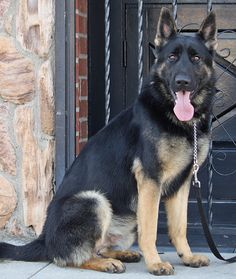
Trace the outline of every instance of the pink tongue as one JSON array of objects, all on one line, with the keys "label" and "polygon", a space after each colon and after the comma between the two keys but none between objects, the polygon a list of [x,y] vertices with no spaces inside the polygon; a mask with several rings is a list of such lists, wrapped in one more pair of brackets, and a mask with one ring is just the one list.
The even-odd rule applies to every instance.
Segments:
[{"label": "pink tongue", "polygon": [[194,112],[194,108],[191,103],[190,100],[190,93],[192,92],[186,91],[180,91],[175,93],[177,97],[174,109],[174,112],[177,118],[181,121],[189,121],[193,118]]}]

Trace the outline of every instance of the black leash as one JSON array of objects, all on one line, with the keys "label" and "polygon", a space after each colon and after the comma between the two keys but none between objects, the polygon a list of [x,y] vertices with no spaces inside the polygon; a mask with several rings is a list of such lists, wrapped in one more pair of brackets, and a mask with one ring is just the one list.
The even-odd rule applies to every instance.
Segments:
[{"label": "black leash", "polygon": [[236,256],[232,257],[233,258],[226,259],[223,257],[222,257],[215,244],[211,234],[210,230],[208,226],[207,221],[204,210],[202,202],[201,192],[201,188],[198,183],[196,185],[194,181],[193,184],[195,190],[195,193],[197,201],[199,212],[201,220],[202,227],[209,247],[211,251],[215,256],[217,258],[224,261],[229,262],[227,263],[232,263],[236,262]]},{"label": "black leash", "polygon": [[215,256],[217,258],[221,260],[225,261],[229,263],[233,263],[236,262],[236,256],[232,257],[233,258],[226,259],[222,257],[215,244],[210,231],[205,214],[202,202],[201,189],[201,184],[198,178],[198,173],[199,167],[197,157],[198,157],[197,138],[197,125],[195,121],[194,124],[194,148],[193,157],[194,161],[193,170],[193,187],[194,187],[200,216],[203,229],[208,245],[211,251]]}]

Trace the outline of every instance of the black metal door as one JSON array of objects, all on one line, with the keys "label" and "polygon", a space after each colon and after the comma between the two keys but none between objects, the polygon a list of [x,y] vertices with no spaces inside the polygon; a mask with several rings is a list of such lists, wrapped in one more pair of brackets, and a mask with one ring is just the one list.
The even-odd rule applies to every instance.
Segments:
[{"label": "black metal door", "polygon": [[[234,90],[236,86],[236,67],[232,63],[236,57],[236,35],[233,31],[236,11],[236,1],[214,1],[213,8],[216,12],[219,31],[219,44],[218,53],[215,60],[217,75],[219,79],[217,83],[218,95],[214,108],[213,129],[213,148],[208,160],[201,171],[202,188],[205,208],[208,213],[209,223],[218,243],[225,246],[236,247],[236,144],[236,94]],[[110,74],[111,82],[111,118],[123,109],[132,104],[138,93],[138,5],[136,0],[126,0],[120,1],[112,0],[111,5],[111,27],[110,31],[111,41],[111,70]],[[151,1],[144,1],[143,14],[143,34],[144,38],[143,48],[144,52],[143,59],[144,66],[143,71],[145,77],[148,73],[153,60],[152,54],[149,48],[149,41],[153,43],[161,7],[165,6],[172,9],[172,1]],[[195,23],[186,26],[182,31],[190,35],[198,29],[199,25],[207,13],[207,6],[206,1],[178,1],[177,12],[177,20],[179,29],[189,23]],[[195,237],[196,232],[201,233],[201,227],[195,200],[191,192],[189,204],[189,230],[193,243],[197,245],[203,245],[202,241]],[[92,123],[94,116],[100,117],[98,125],[90,130],[90,135],[94,133],[104,125],[104,117],[96,115],[97,106],[90,105],[91,116],[90,123]],[[166,223],[163,205],[161,206],[159,226],[161,231],[166,229]],[[100,96],[104,96],[104,92],[100,91]],[[104,108],[104,98],[101,103]],[[94,93],[90,92],[94,98]],[[97,103],[93,98],[93,103]]]}]

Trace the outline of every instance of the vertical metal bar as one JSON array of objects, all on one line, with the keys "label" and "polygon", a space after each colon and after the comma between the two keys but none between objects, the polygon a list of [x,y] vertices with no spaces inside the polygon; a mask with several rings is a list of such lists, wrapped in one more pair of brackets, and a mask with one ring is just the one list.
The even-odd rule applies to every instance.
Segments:
[{"label": "vertical metal bar", "polygon": [[[210,141],[208,159],[208,174],[209,172],[208,181],[208,220],[210,230],[212,228],[213,220],[213,144],[212,139],[211,137]],[[207,11],[208,15],[211,11],[212,9],[212,0],[208,0],[207,3]],[[212,136],[212,117],[211,115],[210,124],[210,133]]]},{"label": "vertical metal bar", "polygon": [[109,0],[105,0],[105,45],[105,124],[107,125],[109,121],[110,117],[110,2]]},{"label": "vertical metal bar", "polygon": [[138,0],[138,94],[140,94],[142,89],[143,79],[143,0]]},{"label": "vertical metal bar", "polygon": [[75,5],[74,1],[68,1],[64,0],[62,1],[56,1],[55,5],[56,11],[55,49],[55,87],[56,119],[56,157],[55,172],[56,188],[60,185],[66,170],[74,160],[75,154],[75,52],[75,15],[74,17],[75,9]]},{"label": "vertical metal bar", "polygon": [[55,174],[56,188],[61,183],[66,167],[66,127],[65,104],[65,93],[66,89],[65,84],[65,36],[66,32],[65,21],[65,1],[59,4],[56,0],[55,5],[56,12],[55,13],[56,18],[55,35],[55,105],[56,109],[55,120],[56,124],[55,131],[56,142],[55,163]]},{"label": "vertical metal bar", "polygon": [[208,0],[207,3],[207,12],[210,13],[212,9],[212,0]]},{"label": "vertical metal bar", "polygon": [[[211,137],[210,141],[208,159],[208,218],[209,226],[210,230],[212,228],[213,218],[213,148],[212,139]],[[212,118],[211,116],[210,123],[210,127],[211,125],[210,131],[211,136],[212,134]]]},{"label": "vertical metal bar", "polygon": [[175,21],[177,27],[177,3],[178,5],[177,0],[172,0],[172,7],[173,17]]},{"label": "vertical metal bar", "polygon": [[65,73],[66,87],[66,108],[67,124],[66,122],[67,130],[67,167],[68,169],[75,159],[75,143],[76,135],[75,128],[76,130],[75,119],[75,90],[76,86],[75,81],[75,1],[66,1],[66,9],[67,13],[66,22],[66,34],[67,38],[66,45],[66,63],[65,65],[66,69]]}]

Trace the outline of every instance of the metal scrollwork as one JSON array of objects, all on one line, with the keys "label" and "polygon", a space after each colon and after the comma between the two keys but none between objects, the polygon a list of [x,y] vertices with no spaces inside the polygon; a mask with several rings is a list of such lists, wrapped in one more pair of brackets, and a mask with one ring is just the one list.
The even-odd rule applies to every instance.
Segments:
[{"label": "metal scrollwork", "polygon": [[221,176],[230,176],[235,174],[236,173],[236,169],[233,170],[233,171],[225,173],[221,172],[220,171],[216,169],[215,164],[215,162],[216,160],[221,161],[225,161],[227,160],[227,156],[226,152],[222,151],[218,151],[215,155],[214,153],[213,159],[212,166],[215,173]]}]

